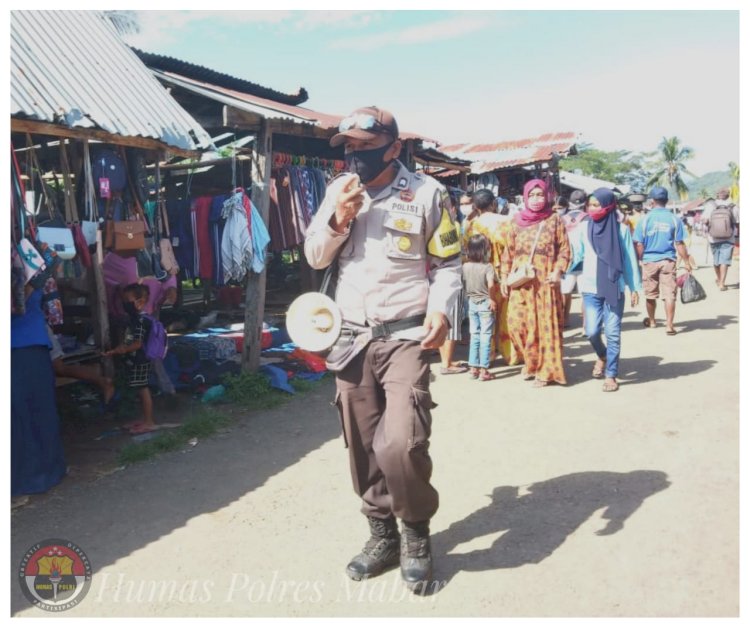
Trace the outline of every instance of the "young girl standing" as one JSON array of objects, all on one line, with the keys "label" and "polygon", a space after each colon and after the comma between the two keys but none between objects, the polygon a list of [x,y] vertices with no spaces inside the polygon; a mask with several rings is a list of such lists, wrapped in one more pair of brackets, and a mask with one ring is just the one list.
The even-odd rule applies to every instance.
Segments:
[{"label": "young girl standing", "polygon": [[490,296],[496,283],[494,267],[487,262],[489,251],[489,242],[484,235],[479,234],[470,237],[467,249],[467,260],[462,268],[464,287],[468,300],[468,310],[470,325],[470,349],[468,362],[472,379],[487,381],[493,379],[493,375],[489,373],[490,355],[495,321],[496,303]]}]

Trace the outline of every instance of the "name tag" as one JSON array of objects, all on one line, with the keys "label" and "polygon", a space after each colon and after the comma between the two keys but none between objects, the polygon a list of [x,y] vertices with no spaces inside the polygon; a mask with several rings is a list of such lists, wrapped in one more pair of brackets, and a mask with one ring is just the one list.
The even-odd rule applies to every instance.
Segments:
[{"label": "name tag", "polygon": [[416,216],[421,218],[424,214],[424,209],[421,204],[413,203],[397,200],[393,200],[390,205],[389,212],[394,212]]}]

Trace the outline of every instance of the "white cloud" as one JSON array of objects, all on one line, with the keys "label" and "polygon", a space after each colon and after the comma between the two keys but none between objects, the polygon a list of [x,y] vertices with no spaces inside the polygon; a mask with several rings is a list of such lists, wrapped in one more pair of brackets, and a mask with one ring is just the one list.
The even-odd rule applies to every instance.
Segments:
[{"label": "white cloud", "polygon": [[305,11],[296,17],[296,28],[301,29],[311,30],[323,27],[348,28],[360,28],[369,24],[375,19],[375,13],[368,11],[345,11]]},{"label": "white cloud", "polygon": [[329,47],[333,49],[341,49],[363,51],[368,51],[392,45],[407,45],[454,39],[496,25],[485,17],[474,16],[455,17],[422,25],[418,25],[394,32],[383,32],[366,36],[342,38],[332,42]]}]

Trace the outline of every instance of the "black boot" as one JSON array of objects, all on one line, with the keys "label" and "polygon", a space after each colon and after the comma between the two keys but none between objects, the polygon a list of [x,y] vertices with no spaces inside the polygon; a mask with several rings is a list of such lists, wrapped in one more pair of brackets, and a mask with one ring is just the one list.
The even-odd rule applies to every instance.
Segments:
[{"label": "black boot", "polygon": [[424,590],[432,578],[432,562],[429,531],[429,521],[415,522],[409,522],[403,521],[400,552],[401,575],[408,588],[413,591]]},{"label": "black boot", "polygon": [[371,536],[361,553],[354,557],[347,566],[346,571],[348,576],[357,581],[378,575],[387,569],[399,563],[399,547],[400,537],[396,521],[393,516],[383,519],[367,516],[370,528]]}]

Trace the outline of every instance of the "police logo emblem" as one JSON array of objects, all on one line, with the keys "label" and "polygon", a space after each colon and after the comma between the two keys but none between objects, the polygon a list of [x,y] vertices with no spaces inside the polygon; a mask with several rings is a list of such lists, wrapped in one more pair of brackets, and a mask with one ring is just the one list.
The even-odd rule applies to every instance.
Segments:
[{"label": "police logo emblem", "polygon": [[410,231],[412,227],[412,222],[406,219],[400,218],[393,223],[395,228],[401,231]]},{"label": "police logo emblem", "polygon": [[407,236],[403,236],[398,238],[397,245],[400,251],[404,252],[408,251],[411,247],[411,241]]},{"label": "police logo emblem", "polygon": [[396,187],[399,188],[406,188],[407,184],[407,180],[405,177],[401,177],[403,178],[400,178]]},{"label": "police logo emblem", "polygon": [[18,578],[20,586],[26,598],[39,609],[52,612],[61,612],[76,606],[85,596],[91,585],[92,570],[90,562],[84,552],[75,544],[62,539],[49,539],[34,545],[26,551],[20,565]]}]

